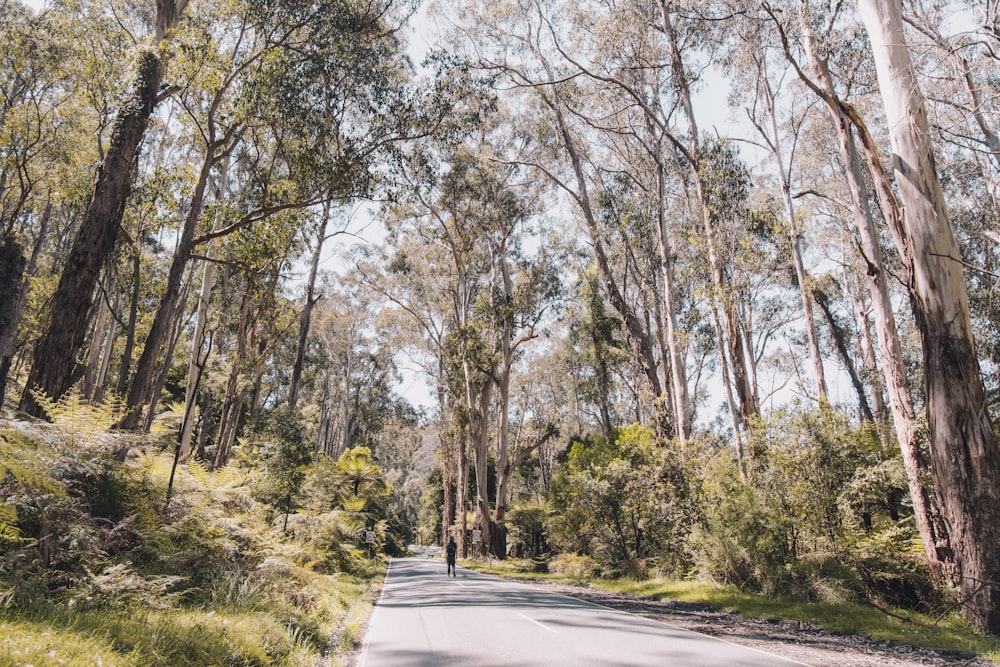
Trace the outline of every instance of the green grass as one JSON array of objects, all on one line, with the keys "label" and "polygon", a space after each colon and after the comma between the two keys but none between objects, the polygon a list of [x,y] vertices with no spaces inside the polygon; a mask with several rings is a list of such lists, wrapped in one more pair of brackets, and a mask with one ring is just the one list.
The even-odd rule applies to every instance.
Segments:
[{"label": "green grass", "polygon": [[377,589],[368,578],[343,574],[323,575],[301,570],[295,576],[303,582],[297,594],[308,601],[309,617],[316,625],[306,628],[289,614],[287,607],[269,605],[266,601],[245,611],[221,605],[216,608],[152,610],[135,609],[125,612],[106,610],[78,612],[61,605],[39,605],[28,611],[11,608],[0,611],[0,667],[11,665],[41,667],[52,665],[138,667],[266,666],[307,667],[321,663],[334,667],[345,663],[371,610]]},{"label": "green grass", "polygon": [[1000,664],[1000,637],[987,636],[977,632],[956,614],[949,615],[935,624],[935,619],[915,612],[892,610],[917,622],[912,623],[890,616],[872,607],[854,604],[836,604],[774,599],[742,592],[733,587],[715,585],[707,582],[654,579],[647,580],[584,578],[530,572],[530,563],[511,560],[495,561],[490,563],[467,561],[463,565],[499,576],[573,584],[583,584],[618,593],[704,604],[749,618],[768,620],[775,619],[801,621],[816,625],[838,633],[863,635],[877,640],[897,642],[924,648],[972,653]]}]

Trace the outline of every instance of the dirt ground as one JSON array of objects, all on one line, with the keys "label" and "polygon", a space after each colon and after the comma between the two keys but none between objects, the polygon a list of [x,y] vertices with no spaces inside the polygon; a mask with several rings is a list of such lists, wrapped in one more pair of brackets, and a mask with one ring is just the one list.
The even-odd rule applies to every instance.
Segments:
[{"label": "dirt ground", "polygon": [[864,666],[909,667],[918,666],[995,667],[995,663],[969,654],[923,649],[897,643],[878,641],[860,636],[837,634],[806,623],[750,620],[702,605],[670,600],[657,600],[550,582],[524,581],[568,596],[637,614],[675,626],[695,631],[799,661],[814,667],[860,667]]}]

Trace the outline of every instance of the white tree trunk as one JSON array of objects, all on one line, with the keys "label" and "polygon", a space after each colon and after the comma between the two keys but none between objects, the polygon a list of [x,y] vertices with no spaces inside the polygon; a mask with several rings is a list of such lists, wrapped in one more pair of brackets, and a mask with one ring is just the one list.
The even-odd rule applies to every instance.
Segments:
[{"label": "white tree trunk", "polygon": [[965,615],[981,630],[1000,634],[1000,488],[1000,450],[991,424],[974,344],[960,253],[950,224],[934,160],[925,107],[904,38],[901,6],[898,0],[859,0],[859,9],[873,48],[874,58],[893,149],[893,168],[905,212],[903,219],[903,241],[912,264],[910,289],[915,301],[918,327],[922,333],[926,383],[926,404],[933,474],[960,571]]}]

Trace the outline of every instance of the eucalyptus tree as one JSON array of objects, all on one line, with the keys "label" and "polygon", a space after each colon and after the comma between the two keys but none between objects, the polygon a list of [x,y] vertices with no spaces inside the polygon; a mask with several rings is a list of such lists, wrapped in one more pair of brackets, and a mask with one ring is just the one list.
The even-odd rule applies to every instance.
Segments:
[{"label": "eucalyptus tree", "polygon": [[810,282],[803,260],[803,226],[796,210],[792,189],[792,181],[801,128],[810,109],[789,109],[786,125],[787,135],[782,131],[779,115],[781,111],[779,99],[781,84],[787,71],[787,66],[777,71],[777,83],[772,81],[774,65],[770,49],[760,48],[759,33],[752,28],[758,25],[748,21],[740,32],[741,39],[737,47],[751,66],[751,75],[756,81],[753,98],[746,108],[746,113],[771,157],[777,178],[791,243],[789,248],[805,322],[805,329],[817,399],[821,402],[828,400],[828,391],[812,305],[813,301]]},{"label": "eucalyptus tree", "polygon": [[924,102],[905,38],[900,4],[883,0],[860,0],[860,15],[872,44],[874,59],[893,150],[893,169],[905,213],[902,222],[902,249],[924,353],[926,406],[932,465],[937,491],[947,522],[960,573],[964,613],[980,630],[1000,633],[1000,527],[993,518],[1000,512],[1000,447],[989,413],[973,336],[961,257],[949,219],[948,210],[937,171]]},{"label": "eucalyptus tree", "polygon": [[410,364],[418,368],[430,383],[436,404],[442,484],[442,506],[440,535],[443,540],[456,525],[459,529],[455,535],[461,552],[465,553],[467,479],[469,471],[467,437],[459,416],[462,396],[449,391],[446,343],[450,332],[466,314],[465,283],[461,282],[462,274],[453,268],[453,259],[431,225],[423,224],[418,207],[395,205],[385,215],[389,233],[382,248],[360,248],[352,277],[384,301],[386,306],[378,317],[394,348],[404,351]]},{"label": "eucalyptus tree", "polygon": [[1000,258],[1000,235],[996,222],[1000,215],[1000,143],[996,76],[1000,63],[995,48],[999,40],[995,27],[998,11],[996,6],[931,2],[912,2],[904,7],[903,19],[914,67],[919,75],[927,111],[929,127],[934,136],[936,160],[952,223],[968,269],[965,273],[976,342],[988,393],[995,395],[1000,382],[1000,309],[990,297],[995,289]]},{"label": "eucalyptus tree", "polygon": [[[855,82],[851,77],[842,77],[846,92],[839,91],[832,67],[833,40],[844,36],[834,29],[842,19],[839,6],[824,13],[812,13],[807,2],[800,0],[796,13],[800,49],[807,61],[811,73],[806,72],[793,50],[789,29],[770,5],[764,3],[763,8],[777,29],[786,58],[806,86],[824,102],[838,138],[838,149],[849,189],[851,208],[868,283],[869,295],[873,306],[883,372],[889,396],[894,426],[906,469],[916,522],[928,561],[937,572],[951,556],[944,524],[938,519],[929,491],[924,485],[922,471],[928,470],[928,463],[921,451],[915,413],[889,290],[881,239],[871,204],[856,133],[860,133],[869,170],[873,177],[884,217],[898,247],[900,243],[900,211],[894,195],[887,183],[871,135],[856,109],[843,100]],[[826,23],[820,41],[814,26],[821,21]]]},{"label": "eucalyptus tree", "polygon": [[559,63],[559,55],[552,52],[547,11],[551,9],[528,2],[512,2],[503,12],[483,12],[477,7],[468,7],[464,28],[471,36],[469,50],[477,67],[503,77],[503,86],[523,91],[517,103],[533,111],[532,136],[536,140],[516,157],[516,163],[532,167],[542,174],[574,204],[582,218],[608,299],[623,320],[634,349],[638,365],[652,395],[657,429],[662,435],[675,435],[676,420],[666,408],[673,400],[666,400],[661,370],[665,370],[657,356],[656,333],[652,321],[627,291],[632,275],[627,260],[621,268],[610,247],[604,216],[614,210],[615,197],[604,197],[612,188],[606,187],[601,170],[595,167],[596,156],[591,155],[591,148],[598,145],[586,118],[575,115],[591,95],[600,94],[600,90],[577,79],[575,70]]},{"label": "eucalyptus tree", "polygon": [[[187,51],[197,54],[182,71],[193,82],[181,99],[201,140],[201,165],[164,293],[128,396],[129,415],[122,424],[133,428],[149,396],[152,375],[166,331],[173,316],[185,267],[198,246],[285,211],[368,194],[372,183],[371,162],[385,145],[419,131],[414,95],[408,88],[390,11],[391,2],[360,6],[338,0],[323,4],[276,3],[272,5],[237,4],[206,25],[194,22],[186,36],[194,42]],[[219,164],[235,151],[234,160],[245,180],[236,183],[238,198],[227,205],[232,211],[220,227],[199,232],[210,178]]]},{"label": "eucalyptus tree", "polygon": [[162,90],[170,39],[187,5],[188,0],[159,0],[151,20],[145,27],[149,33],[131,50],[132,68],[128,78],[127,91],[118,109],[110,139],[94,181],[94,187],[52,300],[45,326],[35,346],[31,369],[20,405],[23,410],[37,416],[41,410],[30,392],[36,388],[53,398],[60,397],[73,382],[76,372],[75,361],[86,335],[96,287],[102,266],[114,248],[121,230],[122,218],[131,183],[132,168],[155,107],[172,89]]},{"label": "eucalyptus tree", "polygon": [[50,229],[52,214],[52,189],[58,186],[49,178],[69,157],[59,149],[59,141],[71,142],[73,123],[58,103],[66,96],[67,72],[62,62],[67,50],[61,45],[56,24],[45,15],[36,15],[22,3],[9,1],[0,4],[0,267],[0,367],[0,403],[5,395],[8,375],[17,346],[18,331],[27,296],[27,276],[33,275]]},{"label": "eucalyptus tree", "polygon": [[[536,258],[524,249],[531,216],[530,192],[516,186],[519,168],[489,159],[489,145],[485,157],[460,149],[449,157],[449,170],[441,177],[439,194],[430,208],[459,271],[465,275],[467,308],[446,344],[453,376],[462,380],[451,385],[461,389],[476,473],[477,505],[483,545],[500,557],[506,554],[504,519],[507,508],[508,481],[513,457],[509,430],[511,378],[522,346],[536,338],[560,288],[555,268],[542,250]],[[495,429],[494,453],[498,477],[492,512],[487,482],[491,426]],[[497,424],[490,424],[495,399]]]}]

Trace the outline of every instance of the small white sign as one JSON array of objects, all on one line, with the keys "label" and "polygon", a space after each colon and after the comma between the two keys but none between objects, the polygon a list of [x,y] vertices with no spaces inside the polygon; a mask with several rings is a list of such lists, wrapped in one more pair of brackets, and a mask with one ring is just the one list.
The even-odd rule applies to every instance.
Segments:
[{"label": "small white sign", "polygon": [[376,542],[376,535],[374,531],[366,531],[365,536],[365,542],[370,544]]},{"label": "small white sign", "polygon": [[476,529],[472,531],[472,537],[474,542],[479,542],[481,539],[482,531],[478,529]]}]

